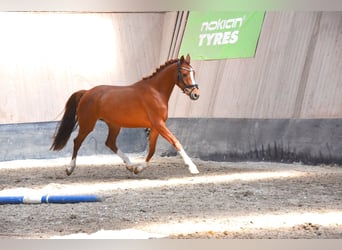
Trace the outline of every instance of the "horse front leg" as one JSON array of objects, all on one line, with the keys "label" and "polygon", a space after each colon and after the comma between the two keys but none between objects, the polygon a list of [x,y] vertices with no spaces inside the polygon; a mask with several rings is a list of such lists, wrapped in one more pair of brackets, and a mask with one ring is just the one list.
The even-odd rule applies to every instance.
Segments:
[{"label": "horse front leg", "polygon": [[185,164],[188,165],[189,170],[191,174],[198,174],[199,172],[196,166],[192,161],[190,157],[188,156],[180,142],[177,139],[169,130],[166,126],[164,122],[162,123],[160,123],[158,127],[158,131],[170,144],[174,146],[174,147],[181,156],[182,157]]}]

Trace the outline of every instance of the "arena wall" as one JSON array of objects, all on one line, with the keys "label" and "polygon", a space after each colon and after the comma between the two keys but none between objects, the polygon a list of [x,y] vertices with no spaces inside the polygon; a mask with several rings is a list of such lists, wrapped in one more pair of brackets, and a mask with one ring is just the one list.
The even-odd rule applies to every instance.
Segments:
[{"label": "arena wall", "polygon": [[[175,91],[170,101],[170,117],[178,117],[176,121],[172,119],[168,122],[172,132],[176,134],[190,154],[204,159],[217,160],[265,160],[287,162],[301,162],[310,164],[329,163],[342,164],[342,98],[342,12],[266,12],[255,57],[247,59],[220,60],[192,62],[202,92],[199,100],[191,103],[180,91]],[[159,140],[160,155],[174,155],[176,151],[163,140]],[[188,118],[194,118],[190,123]]]},{"label": "arena wall", "polygon": [[[200,83],[201,97],[197,102],[191,101],[176,87],[169,102],[169,126],[191,155],[205,159],[220,160],[265,160],[294,161],[313,163],[341,163],[342,143],[342,59],[342,12],[289,12],[266,12],[255,58],[211,61],[193,61],[192,64],[196,71],[196,80]],[[155,13],[12,13],[0,16],[4,20],[25,20],[35,19],[35,23],[45,22],[55,25],[59,15],[69,20],[69,36],[59,41],[69,44],[67,54],[44,42],[37,46],[29,38],[18,41],[7,40],[0,42],[0,52],[4,55],[0,61],[0,138],[1,160],[57,157],[71,154],[71,141],[66,150],[59,154],[49,152],[51,139],[67,98],[74,90],[87,89],[99,84],[110,84],[127,85],[151,73],[168,59],[177,57],[186,22],[187,12],[159,12]],[[90,140],[90,144],[84,144],[82,154],[111,153],[102,142],[107,133],[106,126],[99,124]],[[136,138],[129,136],[131,130],[125,130],[121,142],[127,152],[145,151],[146,147],[146,138],[144,129],[131,131]],[[158,155],[171,155],[176,153],[163,139],[159,138]],[[0,32],[8,37],[26,38],[15,34],[0,23]],[[79,44],[71,39],[79,37],[92,39],[90,43]],[[46,42],[53,42],[54,34],[50,29],[50,38],[44,37]],[[129,145],[140,145],[129,150]],[[14,27],[24,25],[22,21]]]},{"label": "arena wall", "polygon": [[[50,13],[1,13],[0,33],[7,37],[0,42],[0,51],[2,55],[0,62],[0,99],[0,123],[44,122],[58,120],[66,99],[77,89],[88,89],[99,84],[110,84],[125,85],[130,84],[150,74],[167,59],[177,57],[186,22],[186,12],[170,13],[104,13],[100,14]],[[273,119],[310,118],[342,118],[342,70],[342,51],[341,12],[267,12],[264,21],[255,58],[205,61],[193,61],[197,80],[200,84],[202,95],[198,102],[189,102],[177,88],[170,99],[170,117],[212,117]],[[44,38],[36,45],[37,41],[27,37],[29,33],[18,35],[16,30],[9,30],[7,24],[16,20],[22,21],[12,25],[19,30],[32,28],[31,32]],[[53,34],[67,36],[61,40],[66,48],[64,52],[46,43],[54,41]],[[53,26],[48,34],[53,38],[47,38],[43,31],[44,26],[31,27],[45,22]],[[90,41],[82,45],[76,42],[82,41],[78,36]],[[67,26],[72,28],[65,33],[59,29]],[[61,20],[66,20],[64,24],[57,24]],[[79,34],[72,29],[80,29]]]},{"label": "arena wall", "polygon": [[196,77],[202,91],[200,99],[196,102],[189,102],[180,91],[175,91],[170,101],[170,117],[209,117],[275,119],[342,118],[342,112],[342,24],[342,12],[289,12],[266,12],[255,57],[246,59],[239,59],[204,61],[193,62],[193,66],[197,70]]},{"label": "arena wall", "polygon": [[[50,151],[49,148],[51,147],[53,135],[58,124],[57,122],[41,122],[38,123],[6,124],[0,125],[0,146],[1,152],[0,157],[0,161],[22,160],[29,159],[49,159],[63,157],[71,157],[73,146],[73,138],[77,136],[77,131],[75,131],[71,134],[71,138],[64,149],[60,151]],[[90,133],[83,143],[79,151],[78,155],[82,156],[91,155],[95,155],[112,154],[112,151],[107,147],[105,145],[107,134],[107,127],[105,123],[98,121],[93,132]],[[146,151],[147,145],[147,139],[145,129],[122,129],[117,139],[117,144],[123,152],[132,153],[138,153]]]},{"label": "arena wall", "polygon": [[75,91],[82,89],[88,89],[96,85],[105,84],[128,85],[152,73],[159,64],[161,47],[163,40],[164,13],[45,13],[17,12],[13,13],[0,13],[0,33],[2,37],[0,44],[0,91],[0,124],[55,121],[59,120],[67,98]]}]

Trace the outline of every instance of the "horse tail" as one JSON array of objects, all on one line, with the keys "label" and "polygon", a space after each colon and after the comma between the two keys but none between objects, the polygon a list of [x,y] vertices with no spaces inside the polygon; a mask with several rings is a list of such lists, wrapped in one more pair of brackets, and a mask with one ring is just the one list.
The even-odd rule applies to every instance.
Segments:
[{"label": "horse tail", "polygon": [[69,139],[71,134],[76,128],[78,123],[77,112],[77,108],[80,101],[82,97],[86,92],[86,90],[81,90],[72,94],[68,100],[65,106],[65,111],[62,119],[60,123],[58,128],[57,128],[54,136],[54,140],[50,148],[50,150],[58,151],[64,148],[66,144]]}]

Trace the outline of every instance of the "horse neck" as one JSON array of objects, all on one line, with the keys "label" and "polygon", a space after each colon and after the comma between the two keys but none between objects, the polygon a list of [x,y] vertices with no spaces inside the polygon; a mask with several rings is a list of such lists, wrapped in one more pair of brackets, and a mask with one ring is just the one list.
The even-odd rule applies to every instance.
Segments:
[{"label": "horse neck", "polygon": [[177,63],[173,63],[167,66],[159,72],[156,75],[149,79],[150,83],[150,86],[157,90],[166,102],[168,102],[174,87],[177,80]]}]

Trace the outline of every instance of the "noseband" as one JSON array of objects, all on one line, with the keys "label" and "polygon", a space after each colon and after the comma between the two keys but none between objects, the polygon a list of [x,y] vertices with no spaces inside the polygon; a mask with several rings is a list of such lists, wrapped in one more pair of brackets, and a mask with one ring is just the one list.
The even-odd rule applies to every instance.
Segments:
[{"label": "noseband", "polygon": [[[190,91],[190,95],[191,93],[192,92],[194,88],[198,89],[198,84],[193,84],[189,85],[185,83],[182,75],[180,71],[181,69],[184,70],[189,71],[187,72],[193,73],[194,71],[190,66],[189,70],[188,68],[181,67],[181,64],[179,60],[178,61],[178,82],[184,83],[183,84],[182,92],[183,91],[184,93],[186,89],[193,89]],[[192,77],[191,76],[192,82],[195,82],[194,78]]]}]

